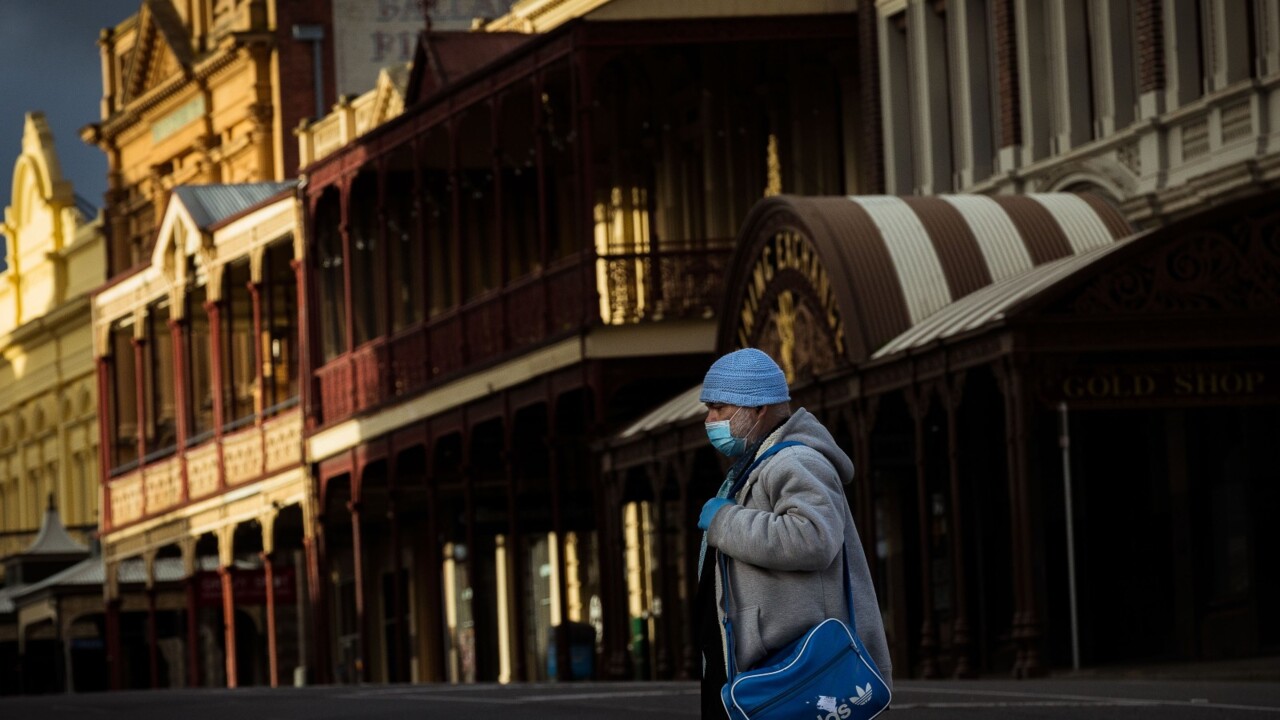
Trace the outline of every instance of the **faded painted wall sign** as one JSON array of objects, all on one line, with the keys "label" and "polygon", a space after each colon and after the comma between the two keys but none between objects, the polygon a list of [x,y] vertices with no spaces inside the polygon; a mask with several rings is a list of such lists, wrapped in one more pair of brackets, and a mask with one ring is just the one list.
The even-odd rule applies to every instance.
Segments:
[{"label": "faded painted wall sign", "polygon": [[[357,95],[374,88],[379,69],[391,65],[408,63],[412,60],[418,34],[425,26],[421,0],[333,0],[335,31],[335,58],[337,69],[336,85],[339,94]],[[476,17],[493,18],[505,14],[515,0],[439,0],[430,3],[433,28],[437,30],[467,30]]]}]

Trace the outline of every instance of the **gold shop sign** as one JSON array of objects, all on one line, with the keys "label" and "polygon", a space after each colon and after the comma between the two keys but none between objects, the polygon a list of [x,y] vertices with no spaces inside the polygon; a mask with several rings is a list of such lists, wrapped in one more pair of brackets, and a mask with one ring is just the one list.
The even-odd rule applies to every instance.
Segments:
[{"label": "gold shop sign", "polygon": [[1253,400],[1280,396],[1280,384],[1276,368],[1253,366],[1171,366],[1092,368],[1067,373],[1059,378],[1054,395],[1069,402],[1126,402],[1161,401],[1224,402]]}]

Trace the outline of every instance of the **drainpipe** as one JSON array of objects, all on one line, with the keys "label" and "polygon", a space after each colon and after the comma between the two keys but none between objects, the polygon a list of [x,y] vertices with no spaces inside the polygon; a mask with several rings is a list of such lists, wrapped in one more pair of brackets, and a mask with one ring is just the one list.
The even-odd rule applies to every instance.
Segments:
[{"label": "drainpipe", "polygon": [[314,92],[315,108],[315,119],[318,120],[324,116],[323,87],[322,46],[325,35],[323,24],[296,24],[291,27],[294,40],[312,43]]}]

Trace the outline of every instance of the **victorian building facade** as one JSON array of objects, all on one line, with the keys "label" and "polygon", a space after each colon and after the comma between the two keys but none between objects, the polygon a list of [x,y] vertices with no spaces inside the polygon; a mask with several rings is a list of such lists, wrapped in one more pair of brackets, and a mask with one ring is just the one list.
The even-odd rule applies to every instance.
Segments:
[{"label": "victorian building facade", "polygon": [[[859,37],[878,60],[871,132],[882,139],[869,185],[900,197],[778,198],[758,204],[739,234],[719,320],[717,352],[749,344],[767,349],[789,370],[798,402],[824,416],[861,468],[849,496],[874,566],[896,668],[909,676],[1038,675],[1053,667],[1248,657],[1275,651],[1280,639],[1267,612],[1280,590],[1265,562],[1280,545],[1264,513],[1275,503],[1275,448],[1262,440],[1280,426],[1276,332],[1280,309],[1272,278],[1278,263],[1280,130],[1270,109],[1280,100],[1280,20],[1266,3],[1070,2],[882,0],[869,8],[873,31]],[[704,448],[696,387],[637,421],[609,442],[602,465],[613,493],[648,492],[644,500],[687,525],[717,466]],[[689,588],[664,562],[640,586]]]},{"label": "victorian building facade", "polygon": [[690,677],[691,665],[649,659],[646,619],[629,607],[626,575],[646,561],[627,538],[638,520],[602,490],[592,448],[618,423],[695,379],[712,356],[723,274],[737,228],[756,199],[786,186],[817,194],[840,193],[858,173],[859,145],[842,119],[858,105],[851,40],[857,32],[852,3],[802,3],[771,17],[772,3],[741,3],[703,11],[620,2],[613,17],[592,17],[599,4],[584,3],[575,22],[512,30],[496,20],[486,33],[427,33],[412,66],[403,113],[304,169],[307,237],[304,399],[308,459],[317,474],[320,606],[333,680],[511,681],[582,677]]},{"label": "victorian building facade", "polygon": [[297,147],[290,131],[333,99],[331,5],[283,0],[206,0],[190,3],[143,2],[138,13],[101,35],[104,88],[101,120],[81,132],[108,155],[108,279],[92,296],[93,356],[97,361],[103,506],[101,515],[105,644],[111,687],[276,685],[306,679],[303,554],[310,478],[301,456],[297,273],[302,258],[295,198]]},{"label": "victorian building facade", "polygon": [[25,119],[22,152],[14,166],[12,196],[4,218],[5,254],[0,271],[0,450],[0,558],[24,549],[36,535],[50,493],[58,497],[65,521],[83,541],[96,526],[98,516],[96,407],[88,317],[89,292],[104,280],[99,258],[103,245],[101,223],[95,208],[77,195],[62,175],[52,136],[42,114],[30,112]]},{"label": "victorian building facade", "polygon": [[[0,600],[0,693],[36,688],[18,670],[27,663],[29,647],[52,639],[52,625],[40,626],[22,622],[14,598],[27,587],[86,555],[88,540],[96,530],[99,517],[97,402],[92,365],[89,292],[104,280],[100,259],[103,248],[101,216],[63,179],[54,140],[42,113],[26,115],[21,152],[14,166],[12,193],[0,229],[4,236],[4,257],[0,259],[0,562],[4,566]],[[47,508],[56,501],[70,527],[69,536],[58,519],[56,530],[40,533]],[[62,657],[57,648],[48,658]],[[34,654],[43,656],[44,644]]]}]

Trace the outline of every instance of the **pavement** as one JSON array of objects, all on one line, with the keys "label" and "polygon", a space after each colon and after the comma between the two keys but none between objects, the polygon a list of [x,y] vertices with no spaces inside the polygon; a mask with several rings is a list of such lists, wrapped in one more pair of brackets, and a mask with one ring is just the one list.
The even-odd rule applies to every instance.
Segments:
[{"label": "pavement", "polygon": [[1054,672],[1051,677],[1063,679],[1117,679],[1167,681],[1269,682],[1280,683],[1280,656],[1235,660],[1200,662],[1177,662],[1095,667],[1074,671],[1069,670]]},{"label": "pavement", "polygon": [[[656,718],[698,718],[698,684],[686,682],[592,682],[527,685],[410,685],[221,690],[175,690],[33,697],[0,698],[0,720],[50,720],[100,718],[127,720],[271,720],[302,718],[307,720],[388,719],[440,720],[462,718],[514,720],[568,719],[649,720]],[[1234,681],[1101,679],[1078,676],[1036,680],[898,681],[891,710],[881,718],[924,720],[963,718],[1013,720],[1183,720],[1280,719],[1280,683]]]}]

